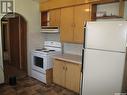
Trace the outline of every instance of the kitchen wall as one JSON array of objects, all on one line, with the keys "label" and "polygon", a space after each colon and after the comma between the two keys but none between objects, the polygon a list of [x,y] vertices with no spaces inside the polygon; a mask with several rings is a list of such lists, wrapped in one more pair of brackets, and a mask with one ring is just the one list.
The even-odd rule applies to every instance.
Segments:
[{"label": "kitchen wall", "polygon": [[28,68],[29,72],[28,72],[30,76],[30,70],[31,64],[30,66],[31,62],[31,50],[35,49],[36,48],[41,48],[43,44],[43,39],[44,41],[43,37],[44,38],[42,33],[38,32],[40,31],[40,20],[41,22],[40,18],[39,3],[39,1],[37,0],[14,0],[16,1],[15,6],[16,4],[16,12],[20,13],[21,14],[26,18],[28,26],[26,27],[28,27],[28,31],[27,36],[28,34],[27,39],[27,44],[28,54],[27,52],[28,60]]},{"label": "kitchen wall", "polygon": [[60,39],[60,33],[43,33],[45,41],[58,41],[59,43]]},{"label": "kitchen wall", "polygon": [[[69,53],[77,55],[81,55],[82,53],[82,45],[80,44],[76,44],[64,43],[64,53]],[[59,43],[60,39],[60,34],[58,33],[54,34],[56,33],[53,34],[49,33],[44,33],[44,39],[47,41],[58,41]]]},{"label": "kitchen wall", "polygon": [[[40,31],[40,16],[39,5],[39,1],[37,0],[15,0],[15,11],[23,16],[24,16],[25,20],[26,18],[27,24],[27,49],[28,53],[27,51],[28,63],[28,72],[30,76],[30,72],[31,56],[31,50],[35,49],[36,48],[40,48],[42,47],[44,38],[42,33],[38,32]],[[1,28],[0,31],[1,33]]]}]

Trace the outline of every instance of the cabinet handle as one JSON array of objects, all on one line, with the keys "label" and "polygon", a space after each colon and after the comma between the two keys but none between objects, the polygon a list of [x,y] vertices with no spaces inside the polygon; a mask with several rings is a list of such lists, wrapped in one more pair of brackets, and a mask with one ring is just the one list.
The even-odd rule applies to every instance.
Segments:
[{"label": "cabinet handle", "polygon": [[63,65],[63,70],[65,70],[65,67]]},{"label": "cabinet handle", "polygon": [[73,29],[76,25],[74,22],[72,25]]},{"label": "cabinet handle", "polygon": [[75,22],[73,27],[77,27],[76,26]]},{"label": "cabinet handle", "polygon": [[66,70],[67,72],[67,68],[66,66]]}]

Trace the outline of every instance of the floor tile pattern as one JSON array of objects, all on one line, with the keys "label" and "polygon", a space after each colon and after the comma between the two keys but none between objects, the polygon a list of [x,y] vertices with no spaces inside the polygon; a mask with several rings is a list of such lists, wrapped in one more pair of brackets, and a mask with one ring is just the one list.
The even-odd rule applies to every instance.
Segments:
[{"label": "floor tile pattern", "polygon": [[11,86],[7,84],[1,85],[0,86],[0,95],[80,95],[76,93],[75,93],[64,88],[58,86],[54,84],[50,85],[46,85],[41,82],[38,81],[32,78],[28,77],[25,77],[17,79],[17,85],[15,86]]}]

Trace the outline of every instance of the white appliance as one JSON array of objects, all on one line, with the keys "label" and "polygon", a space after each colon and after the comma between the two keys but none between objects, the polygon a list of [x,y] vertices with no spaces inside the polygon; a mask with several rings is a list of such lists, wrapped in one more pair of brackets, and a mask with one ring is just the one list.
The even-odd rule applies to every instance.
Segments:
[{"label": "white appliance", "polygon": [[82,88],[81,94],[84,95],[117,95],[114,93],[120,93],[122,88],[122,84],[124,71],[126,47],[127,33],[127,22],[125,21],[108,21],[106,22],[102,21],[100,22],[88,22],[86,26],[84,49],[83,50],[83,67],[82,71],[83,75]]},{"label": "white appliance", "polygon": [[[4,76],[3,63],[2,50],[2,42],[0,37],[0,84],[4,83]],[[0,24],[0,28],[1,30],[1,26]],[[0,32],[0,36],[1,38],[1,34]]]},{"label": "white appliance", "polygon": [[44,83],[47,83],[46,78],[46,70],[51,69],[53,66],[53,56],[59,53],[61,53],[61,43],[52,41],[45,41],[44,44],[44,48],[40,49],[35,49],[37,50],[32,51],[32,72],[31,70],[32,74],[31,75],[32,77],[37,79]]},{"label": "white appliance", "polygon": [[56,26],[42,26],[41,28],[41,32],[46,33],[55,33],[59,32],[59,28]]}]

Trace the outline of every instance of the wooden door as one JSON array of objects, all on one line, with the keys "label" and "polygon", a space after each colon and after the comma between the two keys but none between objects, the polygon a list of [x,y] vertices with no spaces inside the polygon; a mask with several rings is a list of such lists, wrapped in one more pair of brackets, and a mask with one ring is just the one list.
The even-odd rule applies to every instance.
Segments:
[{"label": "wooden door", "polygon": [[18,16],[14,18],[10,18],[9,21],[9,31],[10,45],[10,61],[11,59],[10,63],[14,66],[18,68],[20,68],[20,63],[19,62],[20,58],[19,45],[19,17]]},{"label": "wooden door", "polygon": [[82,5],[74,7],[74,20],[75,24],[74,31],[74,42],[77,43],[83,43],[84,37],[84,26],[86,22],[87,21],[91,20],[91,8],[89,4],[84,4],[86,5]]},{"label": "wooden door", "polygon": [[3,55],[3,59],[4,61],[8,61],[9,64],[10,60],[10,44],[9,40],[10,42],[9,37],[9,32],[8,25],[8,21],[2,21],[1,25],[3,26],[1,28],[2,32],[1,30],[2,36],[2,43]]},{"label": "wooden door", "polygon": [[54,60],[53,73],[53,82],[64,87],[65,87],[65,65],[64,61],[56,60]]},{"label": "wooden door", "polygon": [[60,37],[62,42],[73,42],[73,33],[74,21],[72,20],[74,20],[73,16],[74,18],[73,14],[74,16],[73,12],[74,8],[73,7],[69,7],[67,8],[62,8],[61,11],[61,20],[60,27],[61,25],[60,30]]},{"label": "wooden door", "polygon": [[69,89],[78,93],[79,93],[80,89],[80,84],[81,78],[80,73],[81,75],[81,65],[73,63],[66,62],[66,83],[65,87]]},{"label": "wooden door", "polygon": [[27,26],[26,22],[24,18],[20,16],[19,19],[20,23],[19,30],[19,45],[20,59],[20,63],[19,61],[20,65],[20,69],[21,69],[26,72],[27,72]]},{"label": "wooden door", "polygon": [[60,9],[57,9],[49,11],[49,17],[50,19],[49,20],[50,26],[60,26]]}]

